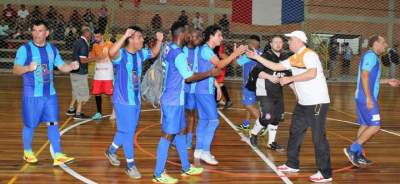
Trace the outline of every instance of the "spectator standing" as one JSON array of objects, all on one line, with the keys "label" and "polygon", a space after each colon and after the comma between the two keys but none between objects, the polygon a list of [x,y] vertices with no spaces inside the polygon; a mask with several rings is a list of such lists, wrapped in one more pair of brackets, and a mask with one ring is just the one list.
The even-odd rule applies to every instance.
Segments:
[{"label": "spectator standing", "polygon": [[186,14],[185,10],[183,10],[182,9],[181,14],[178,18],[177,22],[178,22],[184,25],[188,25],[188,16]]},{"label": "spectator standing", "polygon": [[196,14],[194,18],[192,20],[192,24],[194,28],[195,29],[199,30],[203,30],[204,29],[203,27],[203,23],[204,23],[202,18],[200,17],[200,13],[198,12],[196,12]]}]

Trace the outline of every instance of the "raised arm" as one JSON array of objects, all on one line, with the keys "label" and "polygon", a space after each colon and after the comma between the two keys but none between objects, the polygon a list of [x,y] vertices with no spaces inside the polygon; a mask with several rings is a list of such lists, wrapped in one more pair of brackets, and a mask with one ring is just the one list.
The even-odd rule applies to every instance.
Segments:
[{"label": "raised arm", "polygon": [[151,49],[152,55],[153,58],[157,57],[158,53],[159,54],[163,39],[163,37],[164,37],[162,32],[157,32],[156,35],[156,40],[157,38],[155,46]]},{"label": "raised arm", "polygon": [[119,51],[121,47],[123,47],[125,40],[132,36],[135,32],[135,30],[131,29],[127,29],[124,35],[116,41],[113,45],[109,50],[109,55],[112,60],[113,60],[119,57]]}]

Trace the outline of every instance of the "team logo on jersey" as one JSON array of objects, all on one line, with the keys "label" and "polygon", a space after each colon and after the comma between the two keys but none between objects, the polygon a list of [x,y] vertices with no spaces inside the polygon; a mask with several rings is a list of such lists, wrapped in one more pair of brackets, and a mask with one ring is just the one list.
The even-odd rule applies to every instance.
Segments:
[{"label": "team logo on jersey", "polygon": [[50,81],[50,71],[47,64],[39,64],[34,72],[36,78],[39,82],[44,83],[49,83]]}]

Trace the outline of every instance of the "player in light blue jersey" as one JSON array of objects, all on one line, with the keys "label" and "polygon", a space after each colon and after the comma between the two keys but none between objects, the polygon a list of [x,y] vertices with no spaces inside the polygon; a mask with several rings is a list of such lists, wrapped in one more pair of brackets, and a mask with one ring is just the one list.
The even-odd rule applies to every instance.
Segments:
[{"label": "player in light blue jersey", "polygon": [[[195,92],[196,82],[192,82],[190,83],[186,83],[185,88],[185,103],[187,122],[187,126],[186,133],[187,131],[186,138],[187,147],[188,149],[192,148],[192,142],[193,132],[195,120],[196,102],[195,101]],[[193,72],[197,72],[198,70],[198,56],[200,48],[199,45],[201,44],[202,40],[201,32],[198,30],[191,30],[189,40],[186,46],[184,46],[183,51],[187,58],[187,59],[189,66]]]},{"label": "player in light blue jersey", "polygon": [[[246,88],[246,86],[250,73],[256,65],[257,63],[256,61],[247,57],[247,55],[243,55],[237,60],[237,64],[238,64],[243,67],[242,68],[242,103],[246,108],[247,110],[245,119],[241,125],[239,125],[239,128],[245,130],[249,130],[250,125],[250,121],[251,115],[256,119],[258,118],[260,113],[257,107],[256,106],[256,95],[255,91],[251,91]],[[260,37],[256,35],[251,35],[247,41],[248,43],[249,49],[254,50],[256,50],[257,54],[261,55],[263,53],[260,49]]]},{"label": "player in light blue jersey", "polygon": [[358,131],[356,139],[350,147],[344,149],[344,153],[352,164],[358,167],[362,167],[373,163],[362,154],[362,146],[372,138],[379,131],[381,123],[379,107],[378,106],[378,100],[380,84],[386,83],[394,87],[400,86],[400,81],[393,79],[381,79],[381,66],[379,56],[381,54],[385,51],[387,44],[385,40],[382,36],[376,35],[370,38],[368,42],[369,49],[361,58],[358,71],[357,86],[355,96],[357,114],[360,127]]},{"label": "player in light blue jersey", "polygon": [[219,74],[218,69],[212,68],[211,69],[201,73],[194,73],[190,68],[187,61],[187,58],[182,50],[185,29],[183,24],[176,22],[171,26],[172,41],[165,49],[162,58],[165,69],[162,95],[160,100],[162,117],[162,130],[163,134],[160,140],[157,150],[157,160],[153,178],[153,182],[160,183],[178,183],[177,179],[170,176],[165,172],[165,166],[168,156],[169,148],[172,140],[174,140],[181,163],[182,176],[198,175],[203,172],[203,168],[194,167],[189,162],[186,144],[186,140],[185,131],[186,127],[185,116],[185,82],[191,82],[201,80],[211,76],[215,76]]},{"label": "player in light blue jersey", "polygon": [[156,33],[156,45],[151,49],[143,49],[143,43],[144,41],[141,27],[133,26],[127,29],[125,33],[109,50],[109,54],[115,67],[115,74],[113,98],[112,98],[115,111],[117,130],[112,143],[105,153],[111,164],[116,166],[120,165],[116,152],[121,145],[123,146],[125,156],[127,163],[125,171],[129,177],[136,179],[141,178],[141,175],[136,167],[134,160],[134,150],[133,139],[139,119],[141,106],[140,83],[140,79],[142,72],[143,63],[149,59],[158,56],[163,38],[163,34],[159,32]]},{"label": "player in light blue jersey", "polygon": [[[214,135],[219,123],[216,103],[215,98],[215,77],[209,77],[196,83],[195,95],[196,97],[196,105],[199,119],[196,131],[196,147],[194,153],[195,159],[200,159],[211,165],[215,165],[219,163],[210,152],[211,145]],[[221,60],[214,54],[213,50],[216,46],[220,45],[223,39],[221,29],[218,25],[213,25],[206,28],[207,29],[203,32],[205,44],[200,47],[200,53],[198,63],[198,72],[204,72],[209,70],[214,67],[222,69],[247,50],[247,47],[242,45],[237,48],[235,46],[232,54],[226,58]]]},{"label": "player in light blue jersey", "polygon": [[33,23],[32,27],[32,40],[20,47],[17,51],[13,69],[13,74],[22,75],[23,80],[22,112],[24,125],[23,130],[23,140],[24,154],[23,159],[30,164],[39,162],[31,148],[35,128],[42,122],[47,123],[48,133],[48,138],[55,154],[53,166],[64,164],[72,161],[75,159],[67,156],[61,152],[60,134],[58,128],[58,103],[53,80],[54,80],[53,72],[55,67],[64,72],[68,72],[79,68],[79,65],[76,61],[69,64],[64,63],[57,48],[45,40],[49,34],[47,23],[43,21],[39,20]]}]

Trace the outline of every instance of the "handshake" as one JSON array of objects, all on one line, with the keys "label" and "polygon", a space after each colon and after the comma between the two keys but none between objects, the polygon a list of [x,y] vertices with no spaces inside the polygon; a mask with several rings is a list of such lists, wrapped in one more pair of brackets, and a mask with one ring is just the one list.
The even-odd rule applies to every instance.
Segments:
[{"label": "handshake", "polygon": [[291,77],[282,77],[280,78],[276,76],[268,74],[262,71],[262,72],[259,73],[258,77],[264,79],[266,79],[270,81],[275,84],[280,83],[282,87],[283,86],[292,82],[293,82],[293,78]]}]

